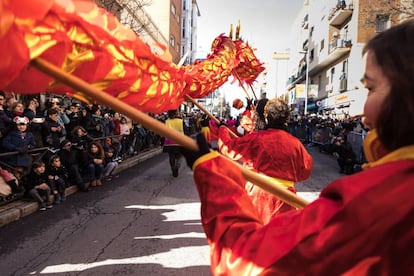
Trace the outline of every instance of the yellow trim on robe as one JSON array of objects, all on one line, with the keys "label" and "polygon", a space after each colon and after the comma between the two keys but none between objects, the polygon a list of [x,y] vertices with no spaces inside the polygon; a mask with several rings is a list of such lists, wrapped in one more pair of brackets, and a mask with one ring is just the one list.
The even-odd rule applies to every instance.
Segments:
[{"label": "yellow trim on robe", "polygon": [[363,164],[363,169],[365,169],[380,165],[389,162],[401,160],[414,160],[414,145],[405,146],[393,151],[389,153],[386,153],[385,149],[382,145],[378,138],[378,135],[375,129],[368,133],[364,140],[363,145],[365,157],[369,163]]},{"label": "yellow trim on robe", "polygon": [[[202,156],[195,161],[192,167],[193,172],[195,168],[200,164],[204,162],[222,155],[217,151],[211,151],[211,152]],[[271,178],[273,182],[284,187],[294,187],[294,182],[277,178]]]},{"label": "yellow trim on robe", "polygon": [[409,145],[411,146],[406,146],[398,149],[388,154],[376,161],[365,164],[364,165],[364,169],[380,165],[389,162],[401,160],[414,160],[414,145]]},{"label": "yellow trim on robe", "polygon": [[193,172],[194,170],[197,166],[205,161],[215,158],[221,155],[219,153],[218,151],[211,151],[211,152],[202,156],[195,161],[192,167]]}]

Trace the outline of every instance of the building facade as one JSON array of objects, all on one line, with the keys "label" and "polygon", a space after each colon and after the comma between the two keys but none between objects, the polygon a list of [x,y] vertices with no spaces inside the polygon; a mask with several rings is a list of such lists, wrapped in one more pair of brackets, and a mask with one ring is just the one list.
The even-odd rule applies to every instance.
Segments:
[{"label": "building facade", "polygon": [[129,0],[125,1],[113,0],[95,0],[96,3],[110,12],[117,17],[122,24],[135,32],[146,44],[150,46],[153,52],[157,54],[162,54],[164,50],[157,46],[159,45],[157,44],[168,45],[168,40],[159,27],[149,14],[144,10],[144,6],[149,5],[150,2],[143,0]]},{"label": "building facade", "polygon": [[[362,50],[367,41],[378,33],[402,20],[394,17],[397,16],[384,6],[380,8],[372,4],[379,1],[361,0],[348,1],[324,0],[307,0],[295,22],[296,30],[292,35],[293,39],[292,56],[290,63],[291,72],[286,91],[289,102],[298,114],[317,113],[337,117],[354,116],[362,113],[366,96],[366,92],[360,82],[363,70],[362,65]],[[401,1],[389,1],[397,4]]]},{"label": "building facade", "polygon": [[182,25],[181,48],[181,53],[183,60],[184,58],[183,64],[185,65],[189,64],[193,64],[196,58],[197,44],[197,18],[201,15],[199,9],[198,5],[196,0],[182,0]]},{"label": "building facade", "polygon": [[[170,54],[172,63],[183,65],[193,64],[195,60],[197,35],[197,19],[200,14],[199,8],[196,0],[95,0],[96,3],[110,12],[117,17],[122,24],[132,30],[145,42],[149,45],[154,53],[161,55],[166,51]],[[185,111],[191,110],[193,106],[192,102],[184,102],[182,108]]]}]

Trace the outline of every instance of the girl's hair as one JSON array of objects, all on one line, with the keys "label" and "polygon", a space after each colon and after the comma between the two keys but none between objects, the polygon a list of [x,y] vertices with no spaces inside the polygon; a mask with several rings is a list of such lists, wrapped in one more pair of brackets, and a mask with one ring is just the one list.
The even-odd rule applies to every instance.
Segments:
[{"label": "girl's hair", "polygon": [[407,145],[413,144],[414,138],[414,115],[414,49],[414,20],[409,20],[379,34],[369,41],[365,46],[363,50],[363,55],[368,51],[372,52],[375,57],[378,64],[389,81],[391,86],[391,90],[384,101],[377,123],[377,130],[381,143],[389,150],[394,150]]},{"label": "girl's hair", "polygon": [[43,161],[36,160],[38,161],[34,161],[32,164],[32,168],[33,170],[46,165],[45,164]]},{"label": "girl's hair", "polygon": [[168,117],[168,118],[172,119],[176,117],[178,115],[178,111],[175,109],[171,110],[169,110],[167,111]]},{"label": "girl's hair", "polygon": [[104,157],[104,151],[103,147],[100,142],[96,141],[92,141],[89,145],[88,150],[89,148],[89,152],[90,150],[92,145],[96,145],[98,149],[97,155],[98,153],[99,157],[99,158],[103,159]]},{"label": "girl's hair", "polygon": [[84,127],[83,127],[79,125],[77,126],[75,126],[71,132],[72,137],[77,137],[78,130],[80,130],[80,129],[85,133],[87,134],[87,132]]}]

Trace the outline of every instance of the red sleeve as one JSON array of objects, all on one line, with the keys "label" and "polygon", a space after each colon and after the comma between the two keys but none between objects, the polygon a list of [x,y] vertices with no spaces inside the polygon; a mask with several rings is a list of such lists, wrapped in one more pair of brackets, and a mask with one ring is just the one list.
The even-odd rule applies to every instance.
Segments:
[{"label": "red sleeve", "polygon": [[216,124],[210,124],[210,139],[213,141],[217,141],[218,139],[218,128]]},{"label": "red sleeve", "polygon": [[[410,248],[407,241],[414,241],[414,231],[406,231],[414,226],[411,197],[414,189],[409,180],[404,181],[404,190],[411,190],[408,194],[399,189],[394,189],[395,185],[381,176],[381,169],[368,175],[355,175],[339,180],[332,184],[322,193],[321,197],[301,210],[284,213],[275,217],[267,225],[262,225],[244,189],[244,179],[237,166],[225,158],[209,154],[210,158],[198,159],[194,168],[194,177],[200,197],[202,222],[211,250],[211,266],[214,275],[256,275],[262,273],[268,275],[338,275],[361,266],[378,265],[381,269],[404,272],[412,271],[412,265],[408,264],[409,255],[403,253]],[[379,200],[378,196],[393,189],[393,196]],[[386,170],[395,172],[402,165],[398,165]],[[413,178],[413,163],[407,173],[411,170],[410,179]],[[389,232],[398,233],[396,237]]]},{"label": "red sleeve", "polygon": [[240,137],[232,137],[229,132],[229,130],[225,127],[220,127],[218,131],[218,142],[219,150],[222,154],[227,156],[234,160],[238,160],[244,162],[250,161],[255,152],[252,147],[251,141],[252,135],[247,135]]}]

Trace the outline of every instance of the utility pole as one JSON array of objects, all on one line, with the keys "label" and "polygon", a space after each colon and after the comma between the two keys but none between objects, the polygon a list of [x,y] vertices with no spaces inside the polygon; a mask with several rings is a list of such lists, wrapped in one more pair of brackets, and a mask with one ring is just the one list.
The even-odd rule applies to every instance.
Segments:
[{"label": "utility pole", "polygon": [[307,114],[308,97],[309,87],[309,76],[310,58],[310,51],[309,47],[310,41],[310,36],[309,36],[307,49],[306,54],[306,67],[305,84],[305,95],[304,112],[305,117]]}]

